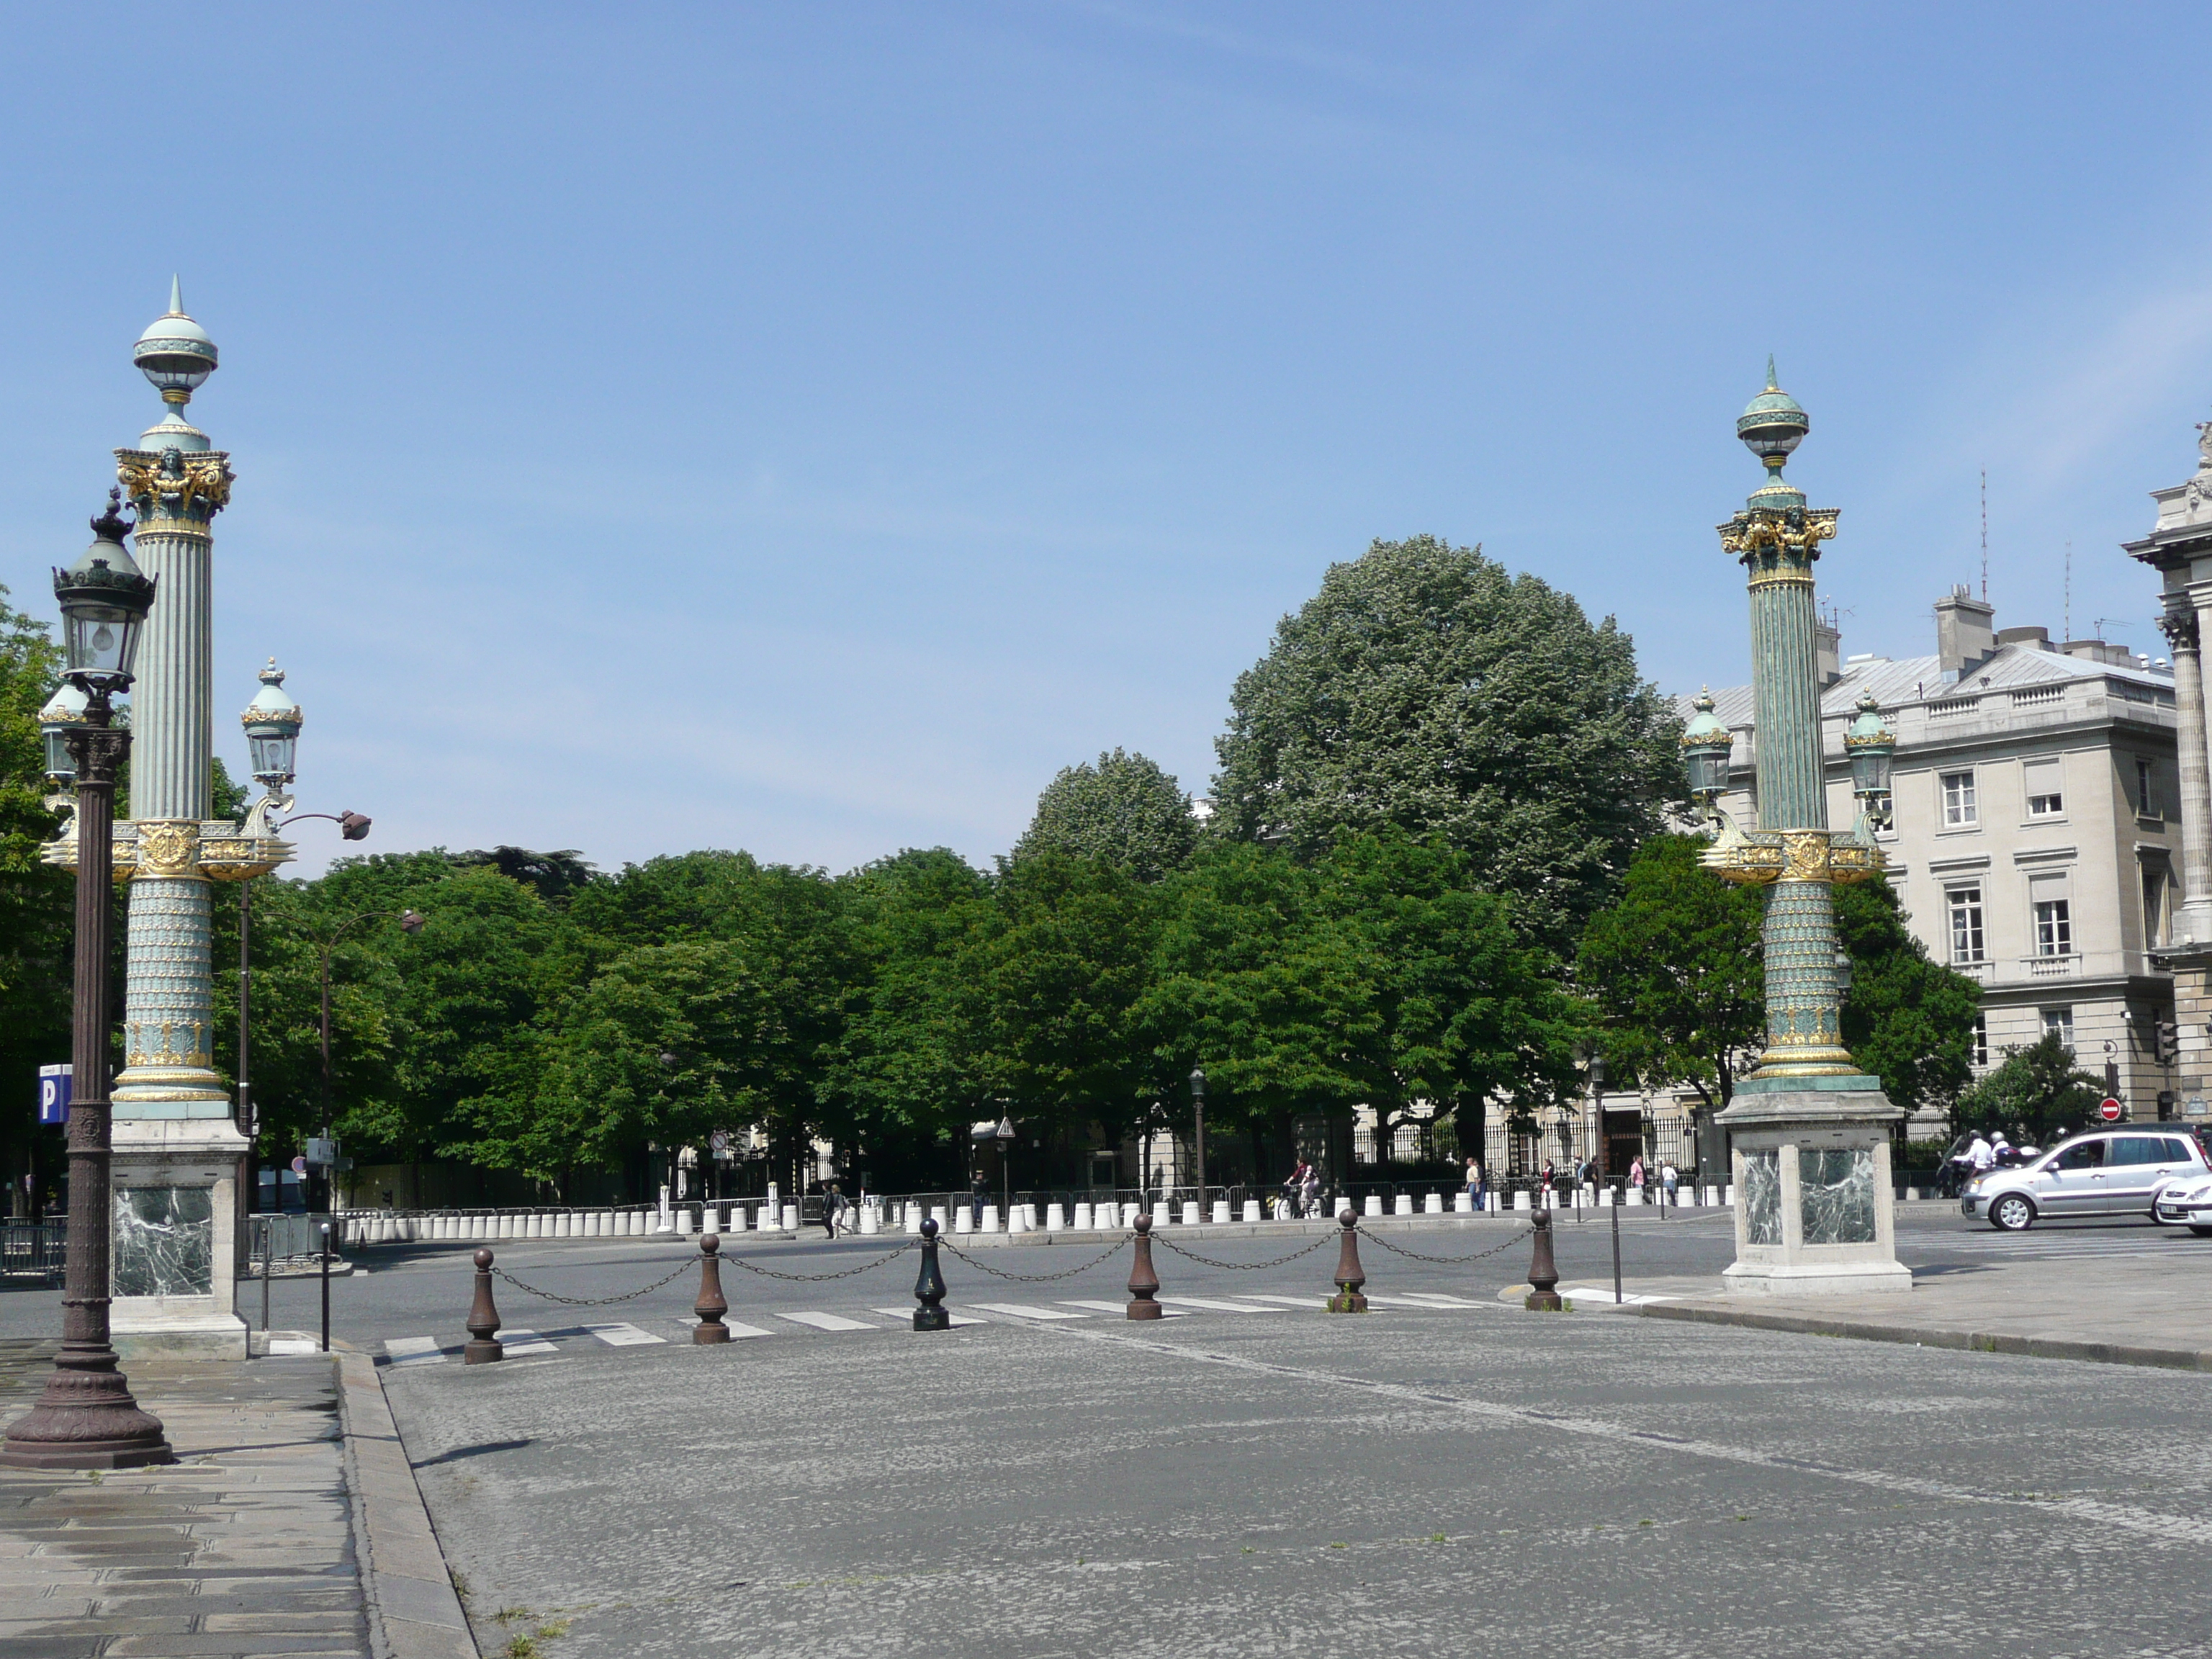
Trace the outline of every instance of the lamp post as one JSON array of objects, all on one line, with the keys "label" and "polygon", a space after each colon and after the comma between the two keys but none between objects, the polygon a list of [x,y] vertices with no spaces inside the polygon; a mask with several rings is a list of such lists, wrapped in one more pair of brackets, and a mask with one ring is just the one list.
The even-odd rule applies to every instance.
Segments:
[{"label": "lamp post", "polygon": [[1588,1078],[1590,1094],[1595,1156],[1601,1185],[1610,1186],[1609,1160],[1604,1118],[1603,1096],[1607,1076],[1606,1065],[1602,1054],[1592,1049],[1588,1055]]},{"label": "lamp post", "polygon": [[1903,1115],[1856,1064],[1841,1038],[1832,885],[1875,877],[1885,866],[1874,830],[1887,811],[1887,748],[1874,738],[1880,716],[1866,703],[1846,741],[1862,810],[1849,831],[1828,830],[1814,569],[1824,542],[1836,536],[1837,510],[1814,508],[1783,476],[1786,462],[1810,429],[1805,410],[1778,386],[1770,359],[1766,386],[1736,422],[1737,434],[1766,469],[1768,479],[1718,531],[1723,551],[1743,564],[1747,578],[1753,661],[1758,827],[1745,831],[1717,804],[1726,784],[1726,735],[1705,697],[1682,739],[1691,787],[1711,821],[1715,836],[1701,861],[1729,880],[1768,888],[1763,934],[1767,1033],[1759,1061],[1715,1121],[1731,1136],[1737,1258],[1723,1276],[1730,1291],[1862,1292],[1910,1290],[1911,1273],[1894,1260],[1890,1127]]},{"label": "lamp post", "polygon": [[62,1346],[40,1401],[8,1429],[0,1462],[15,1467],[107,1469],[174,1462],[160,1421],[137,1407],[112,1345],[110,1319],[112,1220],[109,1058],[109,964],[113,908],[112,844],[114,777],[129,750],[130,732],[112,724],[112,696],[131,685],[140,632],[154,598],[155,583],[140,570],[122,543],[132,526],[118,515],[119,491],[93,526],[96,540],[74,567],[55,574],[55,590],[63,611],[69,678],[86,696],[82,721],[65,738],[76,787],[80,848],[76,888],[72,1056],[75,1091],[67,1127],[70,1175]]},{"label": "lamp post", "polygon": [[1001,1163],[1002,1183],[1002,1218],[1011,1218],[1011,1149],[1016,1139],[1016,1131],[1008,1115],[1003,1115],[994,1132]]},{"label": "lamp post", "polygon": [[1206,1080],[1203,1067],[1194,1066],[1188,1079],[1194,1113],[1194,1162],[1200,1220],[1204,1220],[1210,1213],[1207,1201],[1206,1174],[1205,1110]]}]

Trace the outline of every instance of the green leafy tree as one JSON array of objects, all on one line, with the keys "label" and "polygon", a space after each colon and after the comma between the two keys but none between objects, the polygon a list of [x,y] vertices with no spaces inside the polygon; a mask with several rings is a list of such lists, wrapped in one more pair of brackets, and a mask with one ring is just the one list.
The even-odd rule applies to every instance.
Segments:
[{"label": "green leafy tree", "polygon": [[1101,755],[1095,767],[1087,762],[1062,770],[1041,794],[1032,822],[1013,851],[1015,860],[1047,851],[1099,860],[1148,882],[1187,865],[1197,844],[1198,832],[1189,799],[1176,781],[1146,757],[1117,749]]},{"label": "green leafy tree", "polygon": [[2008,1048],[2002,1064],[1957,1097],[1949,1113],[1954,1133],[2005,1132],[2016,1144],[2050,1146],[2060,1134],[2089,1121],[2102,1095],[2101,1081],[2077,1067],[2073,1052],[2055,1031],[2029,1047]]},{"label": "green leafy tree", "polygon": [[1695,1091],[1708,1109],[1723,1109],[1732,1097],[1735,1078],[1755,1061],[1764,1038],[1763,890],[1731,884],[1698,862],[1707,841],[1691,835],[1665,834],[1645,842],[1631,861],[1620,899],[1595,915],[1583,933],[1577,957],[1577,984],[1601,1012],[1607,1027],[1602,1043],[1615,1082],[1659,1090],[1686,1086]]},{"label": "green leafy tree", "polygon": [[1268,655],[1237,680],[1213,787],[1220,830],[1238,839],[1285,842],[1303,856],[1319,856],[1340,832],[1401,829],[1419,839],[1437,835],[1469,856],[1483,884],[1508,901],[1520,926],[1556,953],[1571,952],[1584,919],[1613,896],[1636,847],[1660,827],[1663,807],[1680,794],[1675,718],[1655,689],[1638,678],[1632,641],[1610,618],[1593,626],[1574,599],[1531,575],[1515,576],[1480,552],[1425,536],[1375,544],[1358,560],[1330,567],[1317,596],[1280,623]]},{"label": "green leafy tree", "polygon": [[1842,1009],[1842,1036],[1859,1066],[1879,1075],[1891,1103],[1913,1111],[1946,1106],[1971,1082],[1972,1029],[1981,995],[1978,983],[1930,960],[1925,949],[1910,932],[1899,900],[1886,878],[1834,888],[1838,940],[1851,964],[1851,984]]},{"label": "green leafy tree", "polygon": [[976,1103],[987,1093],[981,1033],[963,975],[994,920],[993,883],[954,853],[941,849],[908,850],[840,878],[857,968],[820,1093],[835,1133],[867,1153],[872,1179],[898,1185],[945,1185],[960,1179],[965,1152],[961,1136]]},{"label": "green leafy tree", "polygon": [[37,715],[56,686],[62,655],[42,623],[12,607],[0,586],[0,1090],[15,1106],[0,1116],[0,1146],[5,1146],[8,1179],[21,1183],[40,1137],[46,1140],[39,1176],[42,1187],[55,1184],[59,1176],[59,1131],[38,1128],[26,1103],[35,1099],[37,1066],[70,1059],[73,880],[72,872],[47,867],[40,860],[40,848],[58,831],[59,820],[45,807],[44,744]]}]

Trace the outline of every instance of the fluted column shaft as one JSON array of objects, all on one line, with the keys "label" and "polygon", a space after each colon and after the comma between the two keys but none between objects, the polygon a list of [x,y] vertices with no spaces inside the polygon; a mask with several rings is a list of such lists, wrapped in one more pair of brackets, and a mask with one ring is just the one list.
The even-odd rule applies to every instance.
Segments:
[{"label": "fluted column shaft", "polygon": [[2212,942],[2212,756],[2208,755],[2207,715],[2202,665],[2200,613],[2192,606],[2169,610],[2160,623],[2170,645],[2175,679],[2178,759],[2182,824],[2182,890],[2180,912],[2176,917],[2175,936],[2193,942]]}]

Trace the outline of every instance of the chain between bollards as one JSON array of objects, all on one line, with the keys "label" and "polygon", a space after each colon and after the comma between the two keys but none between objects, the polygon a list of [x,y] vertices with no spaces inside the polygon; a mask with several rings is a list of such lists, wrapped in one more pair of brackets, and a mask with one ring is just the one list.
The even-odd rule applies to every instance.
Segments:
[{"label": "chain between bollards", "polygon": [[1327,1302],[1327,1310],[1334,1313],[1363,1313],[1368,1310],[1368,1303],[1362,1291],[1366,1279],[1358,1254],[1356,1213],[1348,1206],[1339,1214],[1341,1229],[1340,1256],[1334,1276],[1339,1292]]},{"label": "chain between bollards", "polygon": [[492,1363],[503,1359],[503,1347],[495,1336],[501,1324],[494,1300],[492,1280],[493,1251],[482,1248],[474,1254],[476,1273],[474,1297],[466,1324],[471,1339],[465,1347],[463,1359],[465,1364]]}]

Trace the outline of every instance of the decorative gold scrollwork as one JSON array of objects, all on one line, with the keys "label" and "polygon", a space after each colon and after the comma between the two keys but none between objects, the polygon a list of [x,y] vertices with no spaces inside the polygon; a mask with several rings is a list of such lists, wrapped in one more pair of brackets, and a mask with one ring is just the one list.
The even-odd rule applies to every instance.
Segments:
[{"label": "decorative gold scrollwork", "polygon": [[[141,506],[142,519],[155,505],[163,514],[204,518],[228,506],[234,475],[222,452],[192,453],[174,449],[158,452],[118,451],[118,478],[127,496]],[[143,526],[149,531],[158,526],[149,524]]]}]

